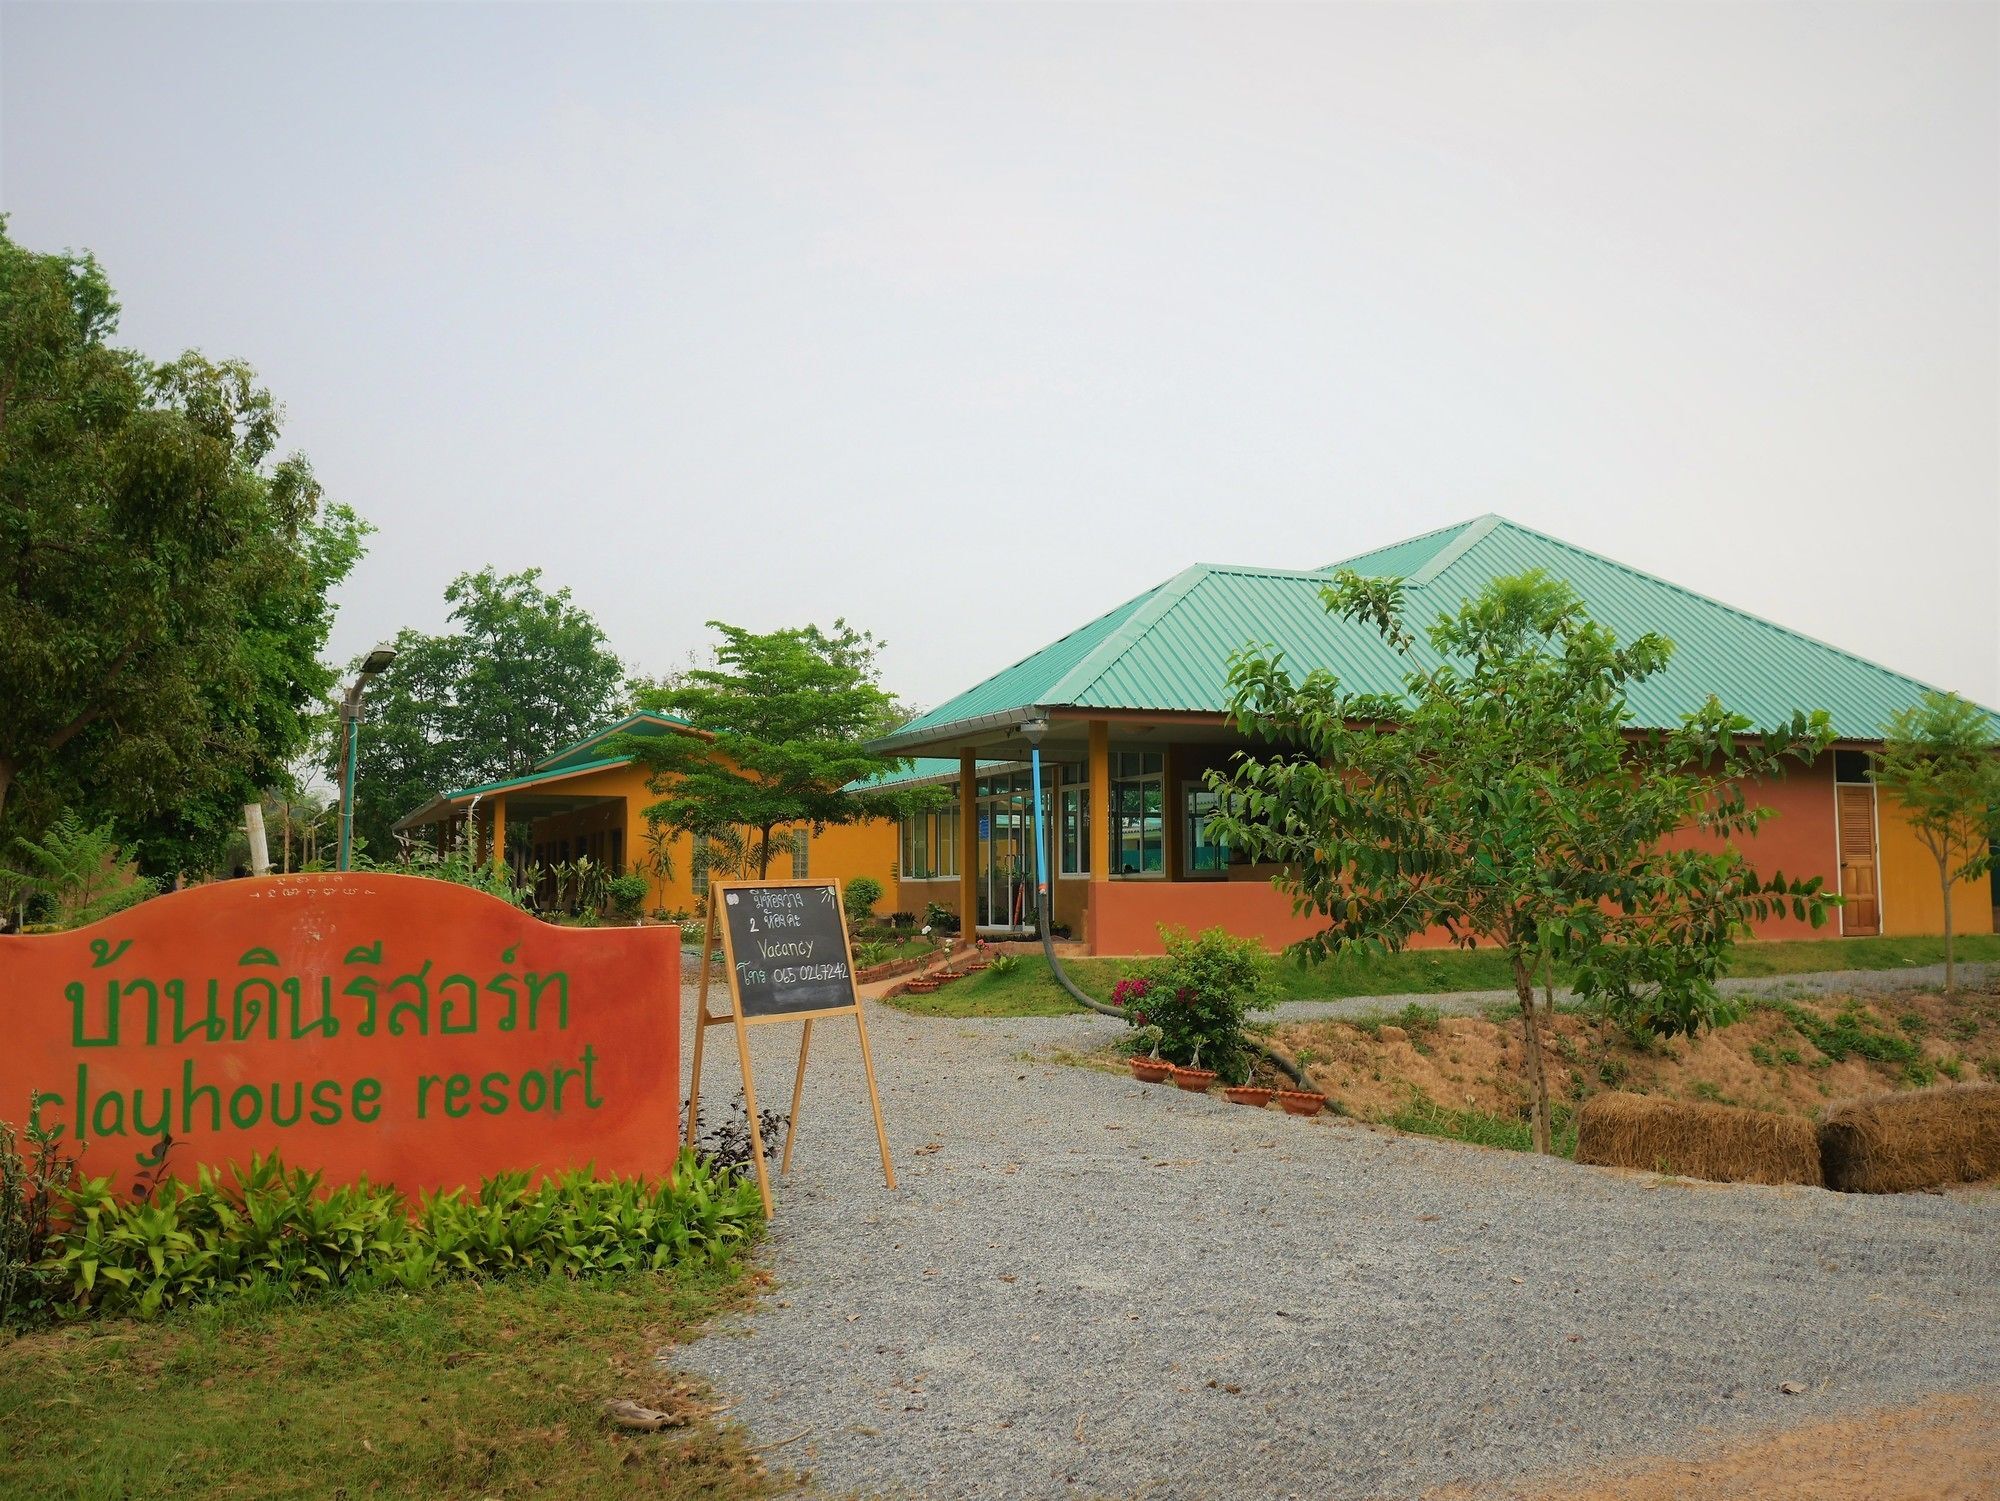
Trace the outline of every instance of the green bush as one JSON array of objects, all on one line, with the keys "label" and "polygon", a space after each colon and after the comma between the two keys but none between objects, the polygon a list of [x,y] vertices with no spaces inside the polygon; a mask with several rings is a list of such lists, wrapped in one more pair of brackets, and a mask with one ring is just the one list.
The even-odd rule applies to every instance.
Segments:
[{"label": "green bush", "polygon": [[874,905],[883,896],[884,888],[880,882],[865,876],[858,876],[850,879],[844,885],[842,899],[844,909],[850,924],[858,924],[868,920],[872,916]]},{"label": "green bush", "polygon": [[613,917],[623,921],[630,921],[638,917],[650,892],[650,884],[645,876],[637,873],[627,873],[610,877],[605,883],[606,901]]},{"label": "green bush", "polygon": [[1193,936],[1181,928],[1161,927],[1166,956],[1116,984],[1112,998],[1133,1028],[1158,1028],[1158,1055],[1178,1064],[1210,1066],[1231,1083],[1248,1079],[1250,1055],[1243,1038],[1245,1013],[1274,1004],[1268,984],[1270,960],[1255,940],[1237,937],[1216,926]]},{"label": "green bush", "polygon": [[205,1166],[194,1184],[162,1180],[149,1197],[121,1202],[102,1178],[80,1182],[62,1192],[58,1229],[41,1264],[44,1281],[71,1313],[154,1314],[182,1305],[254,1294],[296,1297],[339,1287],[380,1286],[421,1289],[449,1279],[521,1274],[569,1277],[727,1263],[752,1241],[764,1223],[755,1183],[685,1152],[663,1180],[597,1179],[580,1170],[530,1187],[525,1173],[485,1179],[476,1197],[459,1190],[425,1195],[412,1205],[395,1189],[358,1184],[323,1188],[319,1174],[287,1169],[275,1155],[229,1170],[229,1181]]}]

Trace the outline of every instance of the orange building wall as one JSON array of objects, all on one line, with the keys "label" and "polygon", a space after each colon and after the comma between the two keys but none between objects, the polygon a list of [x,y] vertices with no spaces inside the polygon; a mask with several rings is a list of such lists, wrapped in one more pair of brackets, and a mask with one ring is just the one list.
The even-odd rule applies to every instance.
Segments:
[{"label": "orange building wall", "polygon": [[[1827,754],[1809,766],[1792,760],[1782,778],[1751,778],[1744,787],[1747,802],[1773,811],[1754,837],[1737,843],[1755,870],[1765,878],[1781,873],[1788,878],[1819,876],[1827,893],[1834,894],[1839,890],[1833,757]],[[1787,914],[1752,925],[1756,939],[1828,938],[1840,935],[1838,912],[1830,912],[1825,926],[1815,929],[1809,922]],[[1709,836],[1686,836],[1670,843],[1680,847],[1713,847],[1720,842]]]},{"label": "orange building wall", "polygon": [[[1937,935],[1943,933],[1943,896],[1935,857],[1910,828],[1898,801],[1878,790],[1879,886],[1881,893],[1883,931],[1885,935]],[[1987,877],[1955,883],[1953,897],[1953,927],[1955,933],[1987,934],[1994,931],[1993,887]]]},{"label": "orange building wall", "polygon": [[[1269,869],[1237,869],[1228,881],[1112,880],[1091,885],[1091,910],[1084,930],[1092,954],[1153,956],[1164,952],[1158,930],[1162,923],[1195,931],[1218,925],[1235,934],[1255,937],[1273,950],[1311,934],[1324,925],[1316,914],[1293,915],[1290,898],[1268,885]],[[1820,876],[1829,892],[1837,889],[1833,770],[1830,756],[1814,766],[1795,764],[1783,778],[1755,779],[1745,792],[1750,802],[1774,813],[1742,848],[1756,869],[1766,876],[1782,871],[1788,878]],[[1818,929],[1788,914],[1754,925],[1754,938],[1774,939],[1837,935],[1837,919]],[[1414,940],[1413,948],[1448,947],[1449,937],[1439,930]],[[1706,841],[1706,836],[1690,836],[1681,842],[1692,847]],[[1976,894],[1966,902],[1968,910],[1978,902]]]}]

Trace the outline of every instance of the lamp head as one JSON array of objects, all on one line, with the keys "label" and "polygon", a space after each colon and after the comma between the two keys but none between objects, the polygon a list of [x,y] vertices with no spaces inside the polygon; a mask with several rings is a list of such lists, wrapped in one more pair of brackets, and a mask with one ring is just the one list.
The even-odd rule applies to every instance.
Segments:
[{"label": "lamp head", "polygon": [[365,657],[360,670],[363,677],[372,677],[387,669],[395,659],[398,653],[394,646],[385,643],[377,646]]}]

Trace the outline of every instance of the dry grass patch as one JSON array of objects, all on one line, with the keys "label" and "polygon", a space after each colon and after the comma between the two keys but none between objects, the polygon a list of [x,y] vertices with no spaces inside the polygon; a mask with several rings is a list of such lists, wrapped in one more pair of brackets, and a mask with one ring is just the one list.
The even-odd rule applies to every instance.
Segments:
[{"label": "dry grass patch", "polygon": [[1811,1122],[1801,1117],[1698,1102],[1676,1101],[1612,1092],[1589,1099],[1579,1112],[1576,1161],[1596,1165],[1640,1169],[1723,1182],[1820,1185],[1822,1181],[1818,1136]]},{"label": "dry grass patch", "polygon": [[1898,1192],[2000,1177],[2000,1084],[1969,1084],[1900,1093],[1886,1093],[1840,1103],[1828,1111],[1819,1131],[1828,1186],[1852,1192]]}]

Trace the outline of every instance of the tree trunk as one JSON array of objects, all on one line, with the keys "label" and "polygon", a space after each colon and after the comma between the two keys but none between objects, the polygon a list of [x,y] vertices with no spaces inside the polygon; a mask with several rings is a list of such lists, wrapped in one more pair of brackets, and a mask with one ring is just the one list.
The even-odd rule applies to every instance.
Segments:
[{"label": "tree trunk", "polygon": [[16,773],[16,763],[12,758],[0,757],[0,814],[4,814],[5,803]]},{"label": "tree trunk", "polygon": [[771,845],[771,835],[772,825],[765,825],[760,828],[758,879],[762,881],[768,878],[768,867]]},{"label": "tree trunk", "polygon": [[1941,866],[1944,927],[1945,964],[1946,969],[1944,990],[1947,996],[1955,994],[1955,976],[1953,922],[1953,884],[1949,869]]},{"label": "tree trunk", "polygon": [[1546,1155],[1552,1151],[1549,1093],[1532,975],[1517,955],[1513,960],[1516,992],[1521,1012],[1527,1063],[1534,1096],[1532,1123],[1533,1145],[1538,1153]]}]

